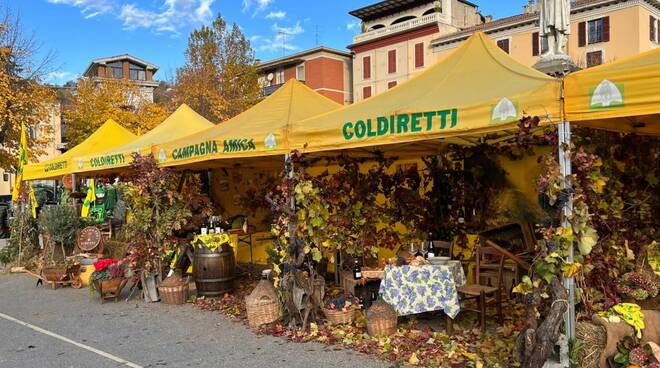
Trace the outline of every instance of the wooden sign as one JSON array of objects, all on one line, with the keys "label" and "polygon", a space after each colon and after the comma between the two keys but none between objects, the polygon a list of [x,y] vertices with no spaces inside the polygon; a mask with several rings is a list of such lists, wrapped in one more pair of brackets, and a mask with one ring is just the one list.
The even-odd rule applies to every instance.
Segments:
[{"label": "wooden sign", "polygon": [[91,251],[99,246],[102,240],[101,231],[97,227],[93,226],[88,226],[80,231],[78,238],[78,246],[82,251],[87,252]]}]

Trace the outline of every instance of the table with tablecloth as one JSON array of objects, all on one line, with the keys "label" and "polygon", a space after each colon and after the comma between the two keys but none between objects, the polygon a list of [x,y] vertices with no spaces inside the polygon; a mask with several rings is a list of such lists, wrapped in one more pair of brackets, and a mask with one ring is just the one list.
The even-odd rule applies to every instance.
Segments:
[{"label": "table with tablecloth", "polygon": [[460,312],[460,305],[457,291],[457,287],[466,284],[466,279],[463,269],[459,261],[450,261],[447,265],[393,266],[385,266],[384,279],[381,283],[379,292],[383,300],[390,304],[397,312],[401,316],[433,311],[443,310],[449,317],[454,318]]}]

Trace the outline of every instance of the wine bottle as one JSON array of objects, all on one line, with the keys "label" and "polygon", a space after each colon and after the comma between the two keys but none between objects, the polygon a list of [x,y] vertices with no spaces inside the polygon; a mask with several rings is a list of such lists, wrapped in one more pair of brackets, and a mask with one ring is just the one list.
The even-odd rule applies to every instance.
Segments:
[{"label": "wine bottle", "polygon": [[358,260],[355,260],[355,263],[353,269],[353,274],[354,280],[358,280],[362,278],[362,274],[360,265],[359,264]]}]

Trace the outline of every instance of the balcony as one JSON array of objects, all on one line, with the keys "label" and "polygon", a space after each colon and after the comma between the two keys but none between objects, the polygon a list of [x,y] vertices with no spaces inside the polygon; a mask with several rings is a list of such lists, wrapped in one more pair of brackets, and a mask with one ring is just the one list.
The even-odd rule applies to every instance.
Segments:
[{"label": "balcony", "polygon": [[[276,84],[268,86],[264,86],[262,89],[262,97],[267,97],[274,93],[277,90],[282,86],[285,84],[283,83],[279,83],[281,84]],[[304,80],[300,80],[298,81],[304,84],[305,82]]]},{"label": "balcony", "polygon": [[374,39],[380,38],[391,34],[395,34],[404,31],[439,22],[444,19],[444,14],[440,13],[434,13],[400,23],[362,33],[353,37],[353,45]]}]

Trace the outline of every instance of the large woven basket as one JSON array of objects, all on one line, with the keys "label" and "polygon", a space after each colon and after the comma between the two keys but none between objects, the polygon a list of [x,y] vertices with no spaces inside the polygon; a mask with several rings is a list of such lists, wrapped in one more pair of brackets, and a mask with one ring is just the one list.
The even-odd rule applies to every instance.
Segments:
[{"label": "large woven basket", "polygon": [[257,328],[262,325],[274,322],[279,318],[280,310],[280,304],[274,287],[269,280],[264,279],[260,281],[250,295],[246,296],[246,310],[248,319],[248,323],[251,328]]},{"label": "large woven basket", "polygon": [[355,319],[355,309],[350,307],[347,311],[339,310],[332,310],[324,308],[323,309],[324,314],[328,322],[333,325],[342,324],[351,324]]},{"label": "large woven basket", "polygon": [[372,336],[389,336],[397,332],[397,315],[393,308],[387,303],[381,300],[379,300],[374,302],[367,312],[365,313],[366,317],[367,327],[368,334]]},{"label": "large woven basket", "polygon": [[159,286],[158,288],[161,300],[164,304],[181,305],[186,303],[188,295],[189,289],[189,283],[173,286]]}]

